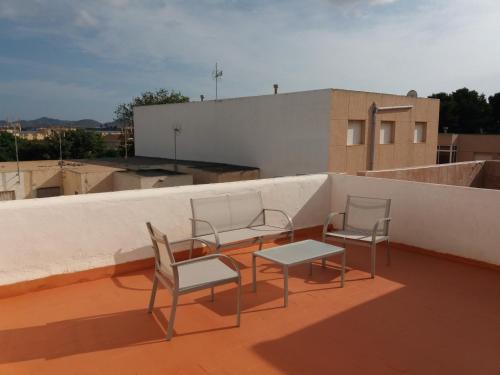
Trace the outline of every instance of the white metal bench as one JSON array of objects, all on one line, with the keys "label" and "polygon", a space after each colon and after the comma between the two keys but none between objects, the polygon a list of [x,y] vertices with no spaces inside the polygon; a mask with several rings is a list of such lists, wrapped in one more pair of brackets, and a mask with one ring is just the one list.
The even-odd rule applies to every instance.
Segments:
[{"label": "white metal bench", "polygon": [[[292,219],[283,210],[264,208],[261,192],[253,192],[221,195],[203,198],[191,199],[192,215],[192,237],[205,241],[214,246],[217,252],[223,247],[231,246],[238,243],[251,241],[259,243],[259,249],[261,249],[264,238],[268,237],[289,236],[291,243],[294,238],[294,231]],[[270,214],[281,216],[283,225],[271,223]]]}]

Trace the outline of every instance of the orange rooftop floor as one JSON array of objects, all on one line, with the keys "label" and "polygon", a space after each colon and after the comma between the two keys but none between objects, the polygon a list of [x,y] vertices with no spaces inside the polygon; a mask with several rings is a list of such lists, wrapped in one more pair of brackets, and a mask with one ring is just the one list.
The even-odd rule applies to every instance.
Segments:
[{"label": "orange rooftop floor", "polygon": [[392,266],[385,266],[385,249],[378,250],[376,279],[369,278],[369,254],[367,248],[348,246],[345,288],[340,288],[339,259],[329,261],[325,270],[316,262],[311,277],[307,264],[290,269],[289,307],[283,308],[283,281],[281,269],[262,259],[257,260],[257,294],[251,291],[251,253],[256,247],[246,247],[227,252],[240,264],[243,283],[241,328],[235,328],[235,284],[216,287],[215,302],[210,302],[210,290],[180,296],[172,342],[165,341],[166,318],[170,310],[170,294],[164,289],[159,290],[153,315],[146,312],[153,275],[152,269],[0,299],[0,374],[343,374],[500,374],[500,272],[409,251],[401,246],[393,250]]}]

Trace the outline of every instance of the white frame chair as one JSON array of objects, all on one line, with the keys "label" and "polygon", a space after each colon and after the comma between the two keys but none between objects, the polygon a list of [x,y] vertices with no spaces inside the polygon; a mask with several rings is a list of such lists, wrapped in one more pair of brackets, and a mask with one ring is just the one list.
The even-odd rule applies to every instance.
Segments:
[{"label": "white frame chair", "polygon": [[[179,295],[185,294],[204,289],[211,288],[211,300],[214,301],[214,287],[220,285],[234,282],[238,285],[237,290],[237,309],[236,326],[240,326],[241,275],[238,267],[232,258],[226,255],[220,254],[211,254],[191,259],[192,251],[190,248],[188,260],[176,262],[171,249],[171,245],[194,240],[198,241],[208,246],[208,242],[198,239],[188,239],[169,243],[166,235],[147,222],[146,224],[152,241],[155,258],[155,271],[152,289],[147,312],[152,314],[159,280],[172,294],[172,304],[167,331],[166,340],[170,340],[172,337],[178,299]],[[225,259],[231,264],[232,268],[220,260]]]},{"label": "white frame chair", "polygon": [[[390,211],[391,199],[376,198],[348,195],[344,212],[333,212],[329,214],[324,223],[322,236],[324,243],[329,238],[341,241],[345,248],[348,243],[370,247],[371,255],[371,277],[375,278],[376,252],[376,245],[382,242],[386,242],[387,252],[387,265],[391,264],[391,250],[389,244],[389,224],[391,220],[389,216]],[[342,230],[337,230],[329,231],[329,227],[333,219],[338,215],[343,215],[342,226]]]}]

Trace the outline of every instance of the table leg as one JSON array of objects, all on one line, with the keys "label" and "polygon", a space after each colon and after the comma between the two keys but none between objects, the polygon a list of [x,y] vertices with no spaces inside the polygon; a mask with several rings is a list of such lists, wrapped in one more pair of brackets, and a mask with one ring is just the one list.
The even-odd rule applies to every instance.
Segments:
[{"label": "table leg", "polygon": [[287,307],[288,305],[288,266],[284,266],[283,268],[284,278],[284,307]]},{"label": "table leg", "polygon": [[253,253],[252,255],[252,270],[253,280],[252,284],[253,286],[252,288],[253,292],[256,292],[256,257]]}]

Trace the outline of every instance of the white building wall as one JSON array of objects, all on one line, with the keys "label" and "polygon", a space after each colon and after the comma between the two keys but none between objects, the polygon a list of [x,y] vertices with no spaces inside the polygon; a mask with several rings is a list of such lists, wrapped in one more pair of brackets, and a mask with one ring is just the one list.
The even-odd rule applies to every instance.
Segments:
[{"label": "white building wall", "polygon": [[177,159],[236,164],[261,168],[261,177],[271,177],[324,172],[328,170],[328,159],[331,106],[331,89],[313,91],[232,99],[224,100],[135,107],[134,112],[135,138],[135,153],[139,156],[174,158],[174,127],[178,126],[182,127],[182,132],[177,138]]}]

